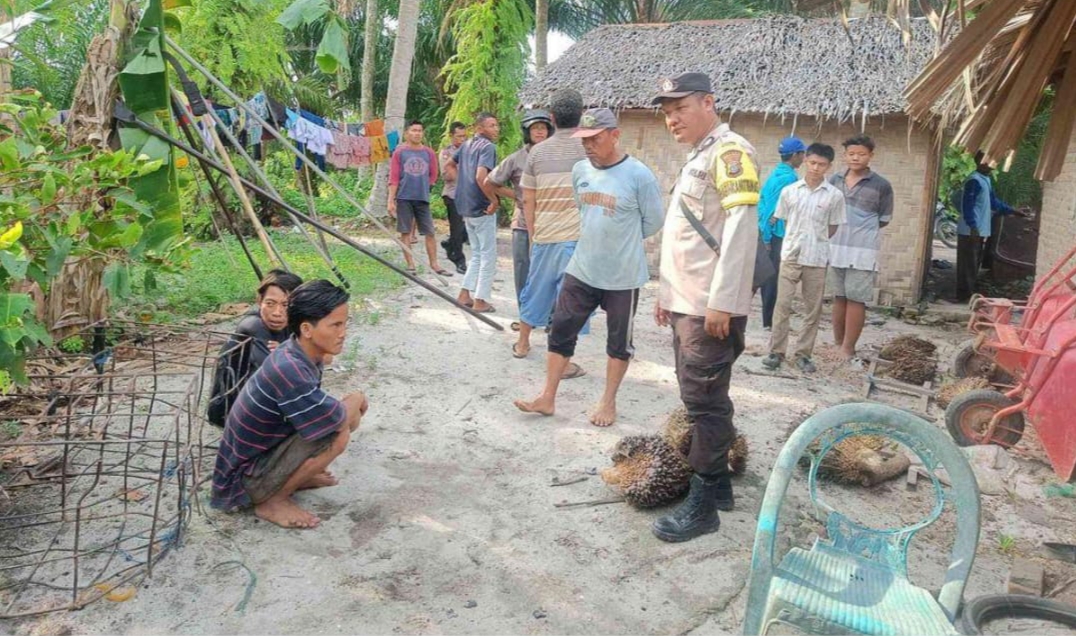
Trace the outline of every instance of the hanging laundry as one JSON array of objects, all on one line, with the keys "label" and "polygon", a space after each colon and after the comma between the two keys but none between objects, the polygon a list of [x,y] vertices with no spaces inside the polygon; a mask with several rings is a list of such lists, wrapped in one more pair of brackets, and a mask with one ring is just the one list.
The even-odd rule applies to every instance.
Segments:
[{"label": "hanging laundry", "polygon": [[332,131],[333,142],[327,153],[327,159],[329,164],[338,169],[346,169],[350,167],[352,158],[351,147],[355,138],[343,132],[337,131]]},{"label": "hanging laundry", "polygon": [[385,135],[384,120],[373,120],[364,124],[364,134],[366,137],[373,138]]},{"label": "hanging laundry", "polygon": [[400,135],[399,131],[390,131],[386,136],[389,151],[390,155],[394,152],[400,141]]},{"label": "hanging laundry", "polygon": [[[263,92],[259,92],[247,102],[247,105],[260,119],[268,121],[269,117],[269,111],[267,99]],[[249,117],[247,121],[246,129],[250,142],[257,144],[262,139],[262,125],[253,117]]]},{"label": "hanging laundry", "polygon": [[346,130],[347,134],[358,137],[364,136],[364,128],[363,124],[346,124]]},{"label": "hanging laundry", "polygon": [[388,147],[388,142],[386,136],[382,135],[377,137],[370,137],[371,147],[370,162],[376,164],[389,160],[391,156]]},{"label": "hanging laundry", "polygon": [[320,125],[316,124],[304,117],[296,116],[292,118],[294,111],[289,111],[289,137],[299,142],[307,145],[311,153],[325,155],[328,145],[332,144],[333,139],[330,131]]},{"label": "hanging laundry", "polygon": [[357,167],[366,166],[371,163],[371,143],[369,138],[360,136],[352,136],[351,155],[352,153],[351,167]]}]

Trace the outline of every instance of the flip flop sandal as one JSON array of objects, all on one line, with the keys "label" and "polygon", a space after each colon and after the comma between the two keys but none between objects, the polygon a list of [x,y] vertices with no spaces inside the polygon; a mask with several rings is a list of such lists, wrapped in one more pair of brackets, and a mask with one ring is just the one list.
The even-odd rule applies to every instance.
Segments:
[{"label": "flip flop sandal", "polygon": [[561,380],[569,380],[585,376],[586,372],[581,366],[571,362],[569,367],[562,376]]},{"label": "flip flop sandal", "polygon": [[518,353],[517,346],[515,346],[519,343],[512,343],[512,351],[513,357],[517,359],[521,359],[526,358],[529,352],[522,354]]},{"label": "flip flop sandal", "polygon": [[521,327],[521,323],[518,321],[513,321],[510,326],[510,328],[513,332],[517,332],[520,331]]},{"label": "flip flop sandal", "polygon": [[417,270],[414,268],[408,268],[404,270],[409,274],[413,276],[417,275]]},{"label": "flip flop sandal", "polygon": [[496,309],[494,306],[490,305],[488,308],[481,310],[477,309],[472,310],[476,313],[496,313]]},{"label": "flip flop sandal", "polygon": [[449,277],[453,276],[453,273],[443,268],[441,269],[436,270],[436,274],[447,277]]}]

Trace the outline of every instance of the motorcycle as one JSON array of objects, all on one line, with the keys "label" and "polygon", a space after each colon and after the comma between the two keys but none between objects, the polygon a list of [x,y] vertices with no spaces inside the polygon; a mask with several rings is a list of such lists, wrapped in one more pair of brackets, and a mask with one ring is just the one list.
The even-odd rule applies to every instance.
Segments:
[{"label": "motorcycle", "polygon": [[945,204],[940,201],[937,201],[934,216],[934,237],[941,241],[945,245],[950,248],[956,248],[957,244],[957,221],[951,217]]}]

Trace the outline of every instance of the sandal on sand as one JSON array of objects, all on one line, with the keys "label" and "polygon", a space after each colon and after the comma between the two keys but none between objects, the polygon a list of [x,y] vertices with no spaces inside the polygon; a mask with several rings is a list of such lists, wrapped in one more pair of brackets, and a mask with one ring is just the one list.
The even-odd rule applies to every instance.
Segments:
[{"label": "sandal on sand", "polygon": [[529,348],[526,353],[520,354],[517,349],[517,343],[512,343],[512,351],[513,357],[517,359],[521,359],[526,358],[529,353]]},{"label": "sandal on sand", "polygon": [[490,304],[486,309],[474,309],[472,308],[475,313],[496,313],[496,308]]},{"label": "sandal on sand", "polygon": [[569,367],[564,372],[561,379],[566,380],[582,377],[586,375],[586,371],[576,363],[570,363]]},{"label": "sandal on sand", "polygon": [[453,273],[443,268],[441,269],[436,270],[436,274],[447,277],[449,277],[453,276]]},{"label": "sandal on sand", "polygon": [[415,268],[406,268],[405,271],[409,274],[413,276],[417,275],[417,269]]},{"label": "sandal on sand", "polygon": [[511,322],[510,327],[511,331],[515,332],[519,332],[521,328],[521,323],[518,321],[515,321]]}]

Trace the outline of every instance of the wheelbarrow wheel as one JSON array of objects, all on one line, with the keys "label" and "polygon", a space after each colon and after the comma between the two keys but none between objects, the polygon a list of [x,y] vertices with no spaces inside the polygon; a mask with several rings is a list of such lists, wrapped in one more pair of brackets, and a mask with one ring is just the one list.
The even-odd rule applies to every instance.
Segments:
[{"label": "wheelbarrow wheel", "polygon": [[989,379],[996,368],[996,364],[987,356],[976,352],[974,346],[975,340],[969,340],[963,344],[954,356],[951,365],[951,372],[953,376],[959,379],[970,377],[981,377]]},{"label": "wheelbarrow wheel", "polygon": [[1019,442],[1022,437],[1025,424],[1023,414],[1018,412],[1007,416],[999,423],[990,439],[985,439],[985,434],[991,420],[997,412],[1014,404],[1012,400],[1000,392],[989,389],[978,389],[961,394],[952,399],[946,410],[945,416],[947,429],[955,441],[962,446],[993,444],[1008,448]]},{"label": "wheelbarrow wheel", "polygon": [[968,340],[958,350],[951,363],[951,374],[956,378],[960,379],[970,377],[982,377],[995,384],[1012,384],[1013,379],[1006,371],[1002,369],[988,356],[978,352],[974,348],[975,340]]}]

